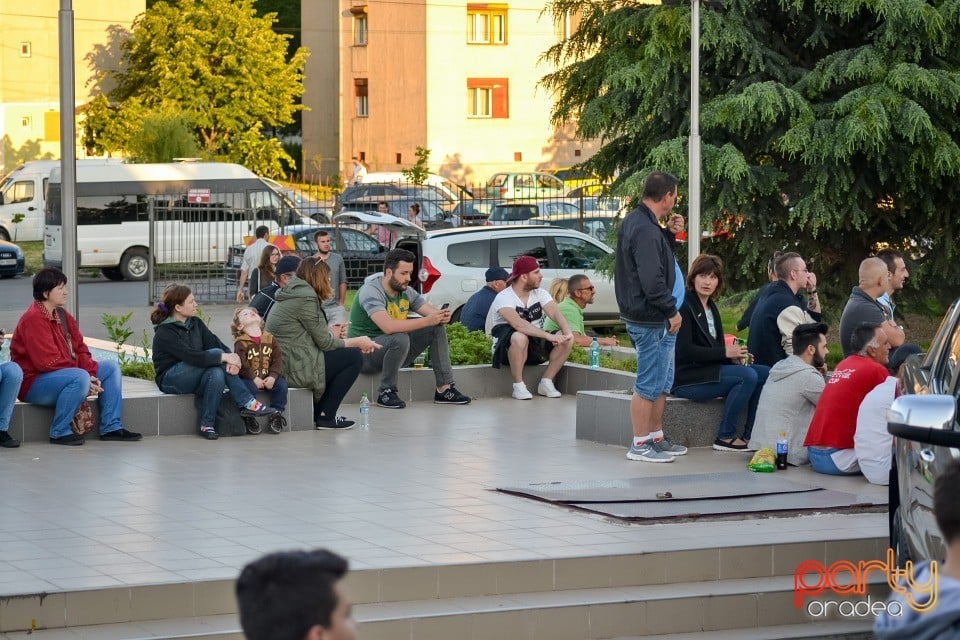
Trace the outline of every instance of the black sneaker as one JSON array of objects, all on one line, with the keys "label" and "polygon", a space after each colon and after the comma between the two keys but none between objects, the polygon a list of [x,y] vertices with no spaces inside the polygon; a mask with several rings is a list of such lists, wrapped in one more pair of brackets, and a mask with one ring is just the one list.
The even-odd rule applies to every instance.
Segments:
[{"label": "black sneaker", "polygon": [[142,435],[139,433],[129,431],[122,427],[121,429],[102,434],[99,437],[101,441],[121,441],[130,442],[142,440]]},{"label": "black sneaker", "polygon": [[199,435],[204,438],[208,440],[217,440],[220,436],[213,426],[206,426],[202,425],[200,428]]},{"label": "black sneaker", "polygon": [[50,437],[50,443],[54,444],[70,446],[79,446],[84,444],[84,437],[75,433],[71,433],[64,436],[53,438],[55,437]]},{"label": "black sneaker", "polygon": [[245,426],[246,433],[252,435],[257,435],[262,432],[262,428],[259,422],[256,418],[248,417],[242,418]]},{"label": "black sneaker", "polygon": [[380,407],[392,409],[405,409],[406,403],[399,398],[396,388],[388,388],[380,391],[378,395],[376,404]]},{"label": "black sneaker", "polygon": [[341,416],[337,416],[334,420],[326,419],[320,419],[315,422],[315,428],[318,430],[344,430],[353,428],[356,422]]},{"label": "black sneaker", "polygon": [[465,405],[471,403],[471,398],[466,396],[458,391],[452,383],[451,386],[443,392],[435,392],[434,404],[446,404]]},{"label": "black sneaker", "polygon": [[18,448],[20,445],[20,441],[10,436],[7,431],[0,431],[0,447],[7,448]]},{"label": "black sneaker", "polygon": [[244,407],[240,409],[241,416],[254,418],[259,417],[265,417],[277,413],[277,409],[261,404],[258,409],[252,409]]},{"label": "black sneaker", "polygon": [[283,431],[287,423],[281,412],[278,412],[269,417],[268,422],[268,427],[271,432],[279,434]]}]

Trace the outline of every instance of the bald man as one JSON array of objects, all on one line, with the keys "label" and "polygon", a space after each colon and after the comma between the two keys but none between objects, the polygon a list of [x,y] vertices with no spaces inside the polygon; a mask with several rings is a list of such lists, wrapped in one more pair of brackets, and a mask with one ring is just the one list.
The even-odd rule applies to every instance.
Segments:
[{"label": "bald man", "polygon": [[878,302],[878,298],[889,289],[891,276],[885,262],[879,258],[872,257],[863,260],[859,266],[859,286],[854,286],[842,314],[840,324],[840,336],[844,357],[852,354],[851,338],[854,330],[863,323],[878,325],[882,328],[892,348],[896,348],[903,344],[905,339],[903,328],[895,323],[886,308]]}]

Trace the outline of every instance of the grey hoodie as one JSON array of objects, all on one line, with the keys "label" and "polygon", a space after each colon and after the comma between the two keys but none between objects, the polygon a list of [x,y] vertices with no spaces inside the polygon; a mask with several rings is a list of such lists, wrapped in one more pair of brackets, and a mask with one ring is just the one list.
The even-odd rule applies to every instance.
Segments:
[{"label": "grey hoodie", "polygon": [[771,369],[760,396],[755,423],[749,443],[750,447],[758,449],[765,447],[775,450],[781,431],[787,432],[788,441],[788,463],[799,466],[808,463],[807,449],[803,445],[816,404],[825,386],[825,379],[821,373],[796,355],[792,355],[776,363]]},{"label": "grey hoodie", "polygon": [[[874,625],[875,639],[880,640],[951,640],[960,639],[960,582],[941,573],[938,577],[938,602],[930,612],[918,613],[905,604],[904,596],[895,593],[888,601],[887,612],[881,613],[877,618]],[[915,580],[921,584],[930,580],[929,563],[925,562],[914,566]],[[901,615],[890,615],[890,603],[899,602]]]}]

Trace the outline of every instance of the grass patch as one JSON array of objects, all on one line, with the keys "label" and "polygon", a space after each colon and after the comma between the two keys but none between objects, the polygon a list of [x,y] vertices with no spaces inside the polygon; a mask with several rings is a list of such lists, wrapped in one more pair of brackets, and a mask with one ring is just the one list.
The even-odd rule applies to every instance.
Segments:
[{"label": "grass patch", "polygon": [[43,266],[43,241],[18,241],[16,243],[24,253],[25,259],[25,275],[32,275],[38,272]]}]

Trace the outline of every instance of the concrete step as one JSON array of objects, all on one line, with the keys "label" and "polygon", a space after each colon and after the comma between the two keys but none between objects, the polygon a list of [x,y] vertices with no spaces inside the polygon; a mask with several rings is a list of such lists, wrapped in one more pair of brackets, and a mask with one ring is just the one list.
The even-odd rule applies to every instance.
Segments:
[{"label": "concrete step", "polygon": [[[127,428],[148,436],[191,435],[196,433],[198,422],[193,395],[171,395],[162,393],[153,382],[132,378],[124,378],[122,420]],[[455,377],[458,388],[471,397],[508,397],[512,388],[509,370],[505,368],[497,370],[487,365],[455,367]],[[555,381],[558,389],[564,394],[576,394],[579,389],[628,388],[632,383],[619,372],[611,370],[593,370],[582,365],[568,364],[563,368]],[[18,402],[15,406],[9,429],[10,435],[24,442],[47,442],[54,409]],[[401,398],[408,402],[433,402],[436,385],[433,369],[401,369],[398,384]],[[304,389],[290,389],[285,416],[290,430],[313,430],[312,392]],[[345,398],[345,405],[358,405],[362,394],[367,393],[371,400],[375,399],[379,384],[379,375],[361,374]],[[544,367],[525,367],[524,378],[528,387],[535,390]],[[261,393],[258,397],[268,403],[269,394]],[[347,407],[345,413],[357,412],[355,407]],[[94,413],[99,411],[93,402]],[[374,406],[371,410],[375,413],[379,410]]]},{"label": "concrete step", "polygon": [[[364,640],[435,640],[457,638],[476,640],[522,639],[527,640],[582,640],[621,637],[655,637],[660,634],[689,633],[710,633],[711,639],[724,630],[736,633],[735,637],[823,637],[804,632],[800,625],[815,622],[793,604],[793,578],[779,575],[775,577],[628,587],[619,587],[421,600],[357,605],[354,609]],[[235,614],[201,618],[170,619],[161,621],[70,628],[74,638],[110,638],[116,640],[138,640],[148,638],[196,638],[211,639],[242,638]],[[863,633],[873,621],[858,620],[855,624],[838,624],[830,633]],[[876,600],[886,597],[886,583],[876,581],[867,593]],[[38,640],[57,637],[56,631],[31,634]],[[837,616],[824,622],[847,622]],[[10,640],[26,635],[8,634]],[[777,629],[781,625],[792,629]],[[772,631],[775,635],[761,635]]]},{"label": "concrete step", "polygon": [[[793,573],[800,562],[816,559],[828,566],[839,559],[854,562],[884,558],[886,538],[860,539],[679,550],[573,558],[407,567],[350,572],[347,581],[348,592],[374,628],[384,616],[412,619],[402,611],[416,610],[418,616],[469,605],[489,613],[516,609],[515,603],[524,602],[524,608],[550,609],[594,601],[594,605],[615,603],[633,592],[636,606],[660,593],[660,599],[705,598],[736,588],[747,594],[769,590],[771,584],[784,595],[792,588]],[[56,593],[29,594],[0,598],[0,632],[28,631],[34,629],[65,629],[119,623],[137,626],[147,622],[235,615],[234,580],[208,581],[85,590]],[[752,626],[772,624],[761,618],[755,598],[740,599],[740,605],[756,611],[757,620]],[[778,615],[770,620],[788,623]],[[754,586],[742,581],[759,580]],[[616,633],[634,633],[629,628]]]}]

